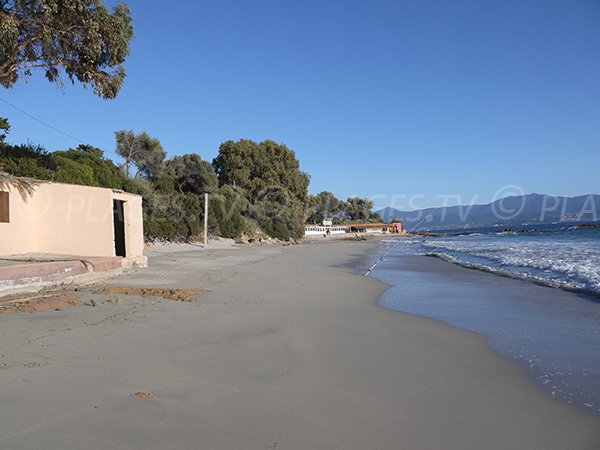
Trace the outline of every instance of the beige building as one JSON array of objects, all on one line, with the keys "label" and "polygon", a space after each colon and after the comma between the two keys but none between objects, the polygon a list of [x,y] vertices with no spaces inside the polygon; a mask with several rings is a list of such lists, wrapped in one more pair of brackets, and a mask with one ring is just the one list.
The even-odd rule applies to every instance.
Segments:
[{"label": "beige building", "polygon": [[146,260],[143,255],[144,243],[143,236],[142,197],[121,191],[103,188],[48,182],[37,183],[32,194],[19,189],[11,182],[0,185],[0,256],[31,254],[76,255],[91,257],[109,257],[122,256],[129,265],[144,265]]}]

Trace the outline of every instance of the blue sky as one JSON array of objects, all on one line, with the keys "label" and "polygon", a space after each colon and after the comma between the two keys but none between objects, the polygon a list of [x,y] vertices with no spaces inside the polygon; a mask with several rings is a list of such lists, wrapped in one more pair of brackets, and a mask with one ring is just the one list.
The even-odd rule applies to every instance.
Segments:
[{"label": "blue sky", "polygon": [[[435,1],[329,0],[178,1],[167,4],[152,0],[130,0],[137,32],[127,64],[128,77],[118,100],[104,101],[68,81],[62,90],[37,75],[10,90],[0,89],[1,97],[59,129],[108,151],[114,151],[114,130],[145,131],[160,139],[169,155],[196,152],[211,161],[223,141],[232,139],[277,140],[295,150],[304,170],[312,174],[311,193],[329,190],[341,198],[355,195],[373,197],[379,207],[388,204],[401,208],[490,201],[498,195],[523,192],[575,195],[600,191],[600,0],[439,0]],[[0,115],[8,117],[12,125],[10,142],[34,141],[52,150],[74,147],[77,142],[38,123],[0,102]]]}]

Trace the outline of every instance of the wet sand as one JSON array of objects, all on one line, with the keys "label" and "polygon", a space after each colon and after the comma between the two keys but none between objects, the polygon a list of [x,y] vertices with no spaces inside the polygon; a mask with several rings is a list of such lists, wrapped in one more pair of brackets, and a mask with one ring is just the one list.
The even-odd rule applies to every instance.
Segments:
[{"label": "wet sand", "polygon": [[94,300],[98,307],[82,306],[58,311],[0,316],[0,449],[91,449],[261,449],[272,448],[297,449],[506,449],[597,449],[600,443],[600,420],[551,399],[531,383],[523,369],[494,353],[481,336],[455,329],[433,320],[391,311],[377,306],[377,299],[386,287],[376,280],[356,275],[340,265],[369,251],[373,242],[337,242],[286,247],[250,246],[237,249],[163,249],[150,260],[150,268],[111,281],[108,285],[122,287],[203,289],[195,304],[161,298],[94,294],[92,288],[80,291],[83,301]]},{"label": "wet sand", "polygon": [[405,248],[388,256],[382,264],[378,265],[372,276],[392,285],[379,300],[380,305],[391,309],[437,319],[460,329],[473,331],[486,337],[489,345],[502,355],[523,367],[534,382],[550,396],[600,418],[600,305],[595,298],[518,279],[504,277],[483,271],[464,268],[437,258],[407,254]]}]

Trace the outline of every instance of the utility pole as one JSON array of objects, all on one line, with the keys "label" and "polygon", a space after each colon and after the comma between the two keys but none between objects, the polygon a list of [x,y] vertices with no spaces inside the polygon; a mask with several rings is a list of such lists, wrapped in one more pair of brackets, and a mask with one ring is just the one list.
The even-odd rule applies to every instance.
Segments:
[{"label": "utility pole", "polygon": [[205,202],[204,209],[204,248],[207,248],[208,232],[208,203],[209,199],[208,198],[208,193],[205,193],[205,199],[204,197]]}]

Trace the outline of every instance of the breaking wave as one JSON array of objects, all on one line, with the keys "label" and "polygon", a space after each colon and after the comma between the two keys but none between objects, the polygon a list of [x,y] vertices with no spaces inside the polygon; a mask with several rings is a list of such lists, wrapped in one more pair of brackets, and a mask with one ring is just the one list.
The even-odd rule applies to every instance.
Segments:
[{"label": "breaking wave", "polygon": [[575,230],[559,233],[487,234],[428,239],[421,241],[423,254],[435,256],[456,264],[505,276],[522,279],[540,284],[572,291],[583,292],[600,297],[600,233]]}]

